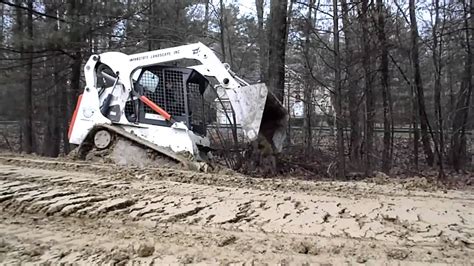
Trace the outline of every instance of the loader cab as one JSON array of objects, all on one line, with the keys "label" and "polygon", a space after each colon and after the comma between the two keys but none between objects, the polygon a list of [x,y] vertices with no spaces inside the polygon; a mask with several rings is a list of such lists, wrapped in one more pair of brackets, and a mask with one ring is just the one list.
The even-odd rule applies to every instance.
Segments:
[{"label": "loader cab", "polygon": [[[133,90],[146,97],[170,114],[175,120],[184,122],[190,130],[199,135],[206,135],[206,123],[209,110],[209,103],[206,103],[203,96],[209,84],[208,80],[198,72],[192,69],[167,66],[157,65],[143,68],[136,71],[132,77],[133,83]],[[139,100],[131,96],[125,107],[125,114],[129,122],[165,126],[171,126],[171,124],[160,115]]]}]

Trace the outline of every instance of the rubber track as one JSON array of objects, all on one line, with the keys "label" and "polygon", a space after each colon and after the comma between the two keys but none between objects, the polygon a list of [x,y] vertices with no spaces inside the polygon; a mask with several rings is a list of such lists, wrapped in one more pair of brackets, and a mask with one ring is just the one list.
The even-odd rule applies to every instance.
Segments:
[{"label": "rubber track", "polygon": [[[159,146],[153,143],[128,132],[121,128],[117,126],[106,124],[99,124],[90,132],[90,136],[93,136],[94,132],[95,132],[101,129],[106,129],[129,141],[150,149],[160,154],[160,156],[168,158],[181,164],[181,168],[182,168],[194,171],[202,171],[207,172],[212,169],[212,165],[208,162],[198,162],[193,160],[174,152],[167,148]],[[84,147],[93,146],[92,142],[91,137],[87,137],[83,144],[80,145],[79,149],[83,149]]]}]

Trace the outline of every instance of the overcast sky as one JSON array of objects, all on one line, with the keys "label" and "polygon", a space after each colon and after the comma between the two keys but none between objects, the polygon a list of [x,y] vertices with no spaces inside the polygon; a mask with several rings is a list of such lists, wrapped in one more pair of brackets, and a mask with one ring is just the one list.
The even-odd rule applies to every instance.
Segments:
[{"label": "overcast sky", "polygon": [[[255,0],[239,0],[235,1],[238,2],[240,6],[240,10],[243,12],[248,13],[255,13]],[[226,1],[230,2],[233,0],[228,0]]]}]

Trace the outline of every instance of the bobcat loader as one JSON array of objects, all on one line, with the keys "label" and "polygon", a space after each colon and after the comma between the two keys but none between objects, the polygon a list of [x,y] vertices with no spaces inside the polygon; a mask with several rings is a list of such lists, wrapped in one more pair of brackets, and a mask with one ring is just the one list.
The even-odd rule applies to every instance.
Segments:
[{"label": "bobcat loader", "polygon": [[[86,158],[91,154],[107,154],[115,163],[124,164],[147,165],[151,158],[160,158],[158,164],[174,163],[196,170],[206,170],[209,166],[212,148],[207,134],[207,126],[212,120],[210,104],[216,103],[217,91],[224,91],[235,113],[237,123],[241,125],[243,133],[249,142],[263,139],[271,144],[275,152],[280,152],[283,144],[288,116],[282,105],[264,84],[251,85],[239,78],[229,69],[228,65],[221,62],[211,49],[201,43],[197,43],[130,55],[118,52],[108,52],[91,56],[84,67],[86,87],[78,99],[70,125],[68,135],[70,143],[78,145],[77,155],[82,158]],[[190,65],[178,67],[177,63]]]}]

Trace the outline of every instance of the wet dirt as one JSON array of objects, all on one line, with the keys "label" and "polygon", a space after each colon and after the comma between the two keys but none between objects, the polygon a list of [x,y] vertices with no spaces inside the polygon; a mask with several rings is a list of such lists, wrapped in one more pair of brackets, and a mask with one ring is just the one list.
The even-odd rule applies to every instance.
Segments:
[{"label": "wet dirt", "polygon": [[65,159],[50,160],[37,157],[0,156],[0,264],[33,263],[120,264],[125,265],[148,264],[243,264],[252,265],[323,264],[327,265],[354,264],[381,265],[459,264],[470,265],[474,264],[474,193],[470,190],[440,190],[435,187],[419,188],[405,183],[363,182],[314,182],[289,179],[258,179],[232,173],[209,174],[162,168],[121,168],[112,164],[78,162]]}]

